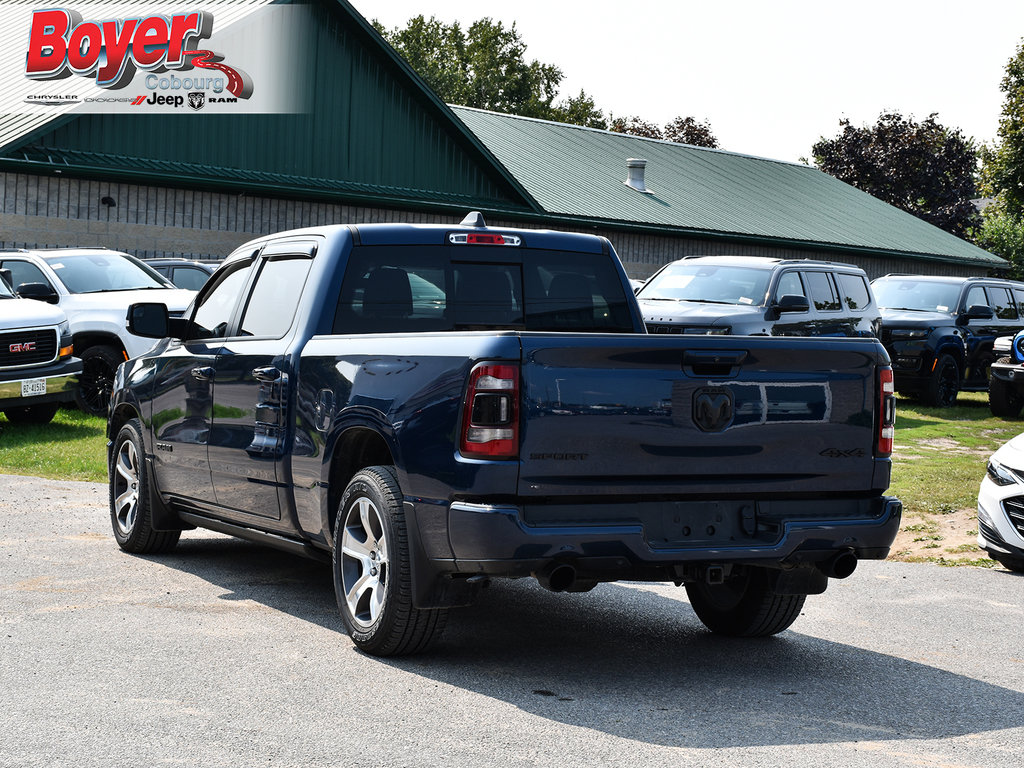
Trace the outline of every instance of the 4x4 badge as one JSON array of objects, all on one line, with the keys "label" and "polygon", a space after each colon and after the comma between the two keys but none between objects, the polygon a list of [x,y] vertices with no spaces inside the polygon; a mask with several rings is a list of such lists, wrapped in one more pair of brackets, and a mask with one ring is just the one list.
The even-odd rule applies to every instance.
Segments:
[{"label": "4x4 badge", "polygon": [[732,392],[724,388],[703,388],[695,391],[693,403],[693,422],[704,432],[721,432],[732,422],[734,413],[734,404]]}]

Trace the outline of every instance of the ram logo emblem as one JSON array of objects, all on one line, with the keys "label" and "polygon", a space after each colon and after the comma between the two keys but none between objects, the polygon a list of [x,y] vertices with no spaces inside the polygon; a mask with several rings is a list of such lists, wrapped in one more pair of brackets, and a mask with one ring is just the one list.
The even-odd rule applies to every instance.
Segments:
[{"label": "ram logo emblem", "polygon": [[704,432],[718,432],[722,431],[731,424],[734,414],[734,405],[733,396],[730,390],[722,388],[702,388],[695,393],[693,403],[693,422]]}]

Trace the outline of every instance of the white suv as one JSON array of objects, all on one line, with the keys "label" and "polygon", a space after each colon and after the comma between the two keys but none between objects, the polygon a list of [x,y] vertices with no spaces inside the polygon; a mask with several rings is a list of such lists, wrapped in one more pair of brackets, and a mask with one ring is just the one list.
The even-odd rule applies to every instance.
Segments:
[{"label": "white suv", "polygon": [[0,275],[0,409],[10,422],[44,424],[51,420],[62,402],[72,402],[82,361],[72,357],[73,352],[69,325],[63,312],[56,307],[17,298]]},{"label": "white suv", "polygon": [[181,314],[192,301],[196,291],[179,289],[141,261],[125,253],[96,248],[0,251],[0,269],[9,270],[17,295],[58,305],[67,315],[76,353],[82,358],[83,367],[75,397],[80,408],[88,413],[105,416],[116,370],[120,363],[148,351],[154,341],[130,334],[125,327],[128,306],[136,302],[157,301],[166,304],[172,314]]}]

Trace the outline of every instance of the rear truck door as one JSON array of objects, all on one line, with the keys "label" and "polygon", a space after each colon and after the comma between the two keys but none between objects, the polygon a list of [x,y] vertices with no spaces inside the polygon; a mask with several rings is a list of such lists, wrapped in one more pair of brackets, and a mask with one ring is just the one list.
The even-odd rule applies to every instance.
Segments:
[{"label": "rear truck door", "polygon": [[241,261],[225,268],[197,297],[186,339],[180,342],[172,340],[164,353],[153,360],[153,378],[152,425],[154,440],[154,459],[155,473],[162,493],[201,503],[215,502],[209,464],[208,449],[213,411],[214,365],[218,351],[230,330],[240,296],[250,277],[252,263]]},{"label": "rear truck door", "polygon": [[639,335],[564,336],[523,333],[521,466],[518,493],[525,497],[618,495],[620,499],[682,494],[708,498],[857,494],[889,481],[887,471],[874,480],[878,364],[888,360],[875,340],[798,338],[718,337],[667,338]]},{"label": "rear truck door", "polygon": [[221,346],[215,364],[215,380],[209,448],[209,460],[217,504],[243,513],[280,521],[282,506],[279,489],[287,486],[280,465],[286,453],[292,388],[292,373],[286,352],[302,290],[309,272],[315,247],[313,243],[304,241],[272,244],[265,248],[257,261],[255,279],[238,316],[237,329]]}]

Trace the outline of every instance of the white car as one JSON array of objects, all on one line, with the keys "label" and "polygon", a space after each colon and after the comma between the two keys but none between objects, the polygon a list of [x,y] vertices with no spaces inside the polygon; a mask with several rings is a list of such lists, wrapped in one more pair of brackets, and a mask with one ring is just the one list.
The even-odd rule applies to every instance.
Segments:
[{"label": "white car", "polygon": [[180,315],[189,305],[197,292],[177,288],[167,279],[139,260],[127,254],[102,248],[49,249],[0,251],[0,269],[9,270],[11,282],[20,297],[44,301],[58,306],[67,315],[76,353],[82,360],[83,367],[75,398],[80,408],[88,413],[105,416],[116,370],[120,363],[148,351],[154,341],[130,334],[126,328],[127,308],[134,303],[155,301],[166,304],[172,315]]},{"label": "white car", "polygon": [[1010,570],[1024,573],[1024,433],[1014,438],[995,452],[989,460],[986,475],[982,482],[978,499],[978,544],[992,558]]},{"label": "white car", "polygon": [[69,324],[64,314],[59,308],[16,297],[2,275],[0,275],[0,409],[12,423],[44,424],[50,421],[61,404],[73,400],[82,361],[74,358]]}]

